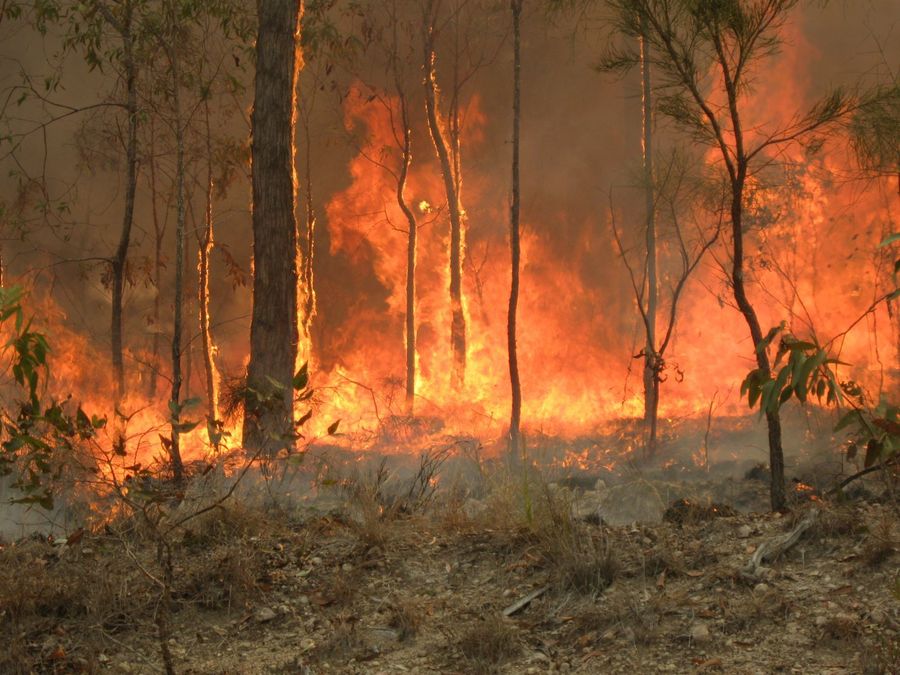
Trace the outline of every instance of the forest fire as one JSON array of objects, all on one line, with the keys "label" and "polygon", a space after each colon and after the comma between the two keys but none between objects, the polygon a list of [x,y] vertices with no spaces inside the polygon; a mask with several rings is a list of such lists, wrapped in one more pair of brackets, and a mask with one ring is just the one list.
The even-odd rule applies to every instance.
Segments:
[{"label": "forest fire", "polygon": [[[299,229],[304,284],[318,283],[317,301],[297,313],[302,327],[297,364],[309,361],[311,397],[294,411],[306,439],[323,438],[338,420],[339,430],[327,443],[360,451],[389,439],[394,451],[416,453],[428,438],[464,436],[482,440],[501,451],[507,429],[510,394],[506,334],[510,273],[506,258],[508,205],[491,140],[501,122],[485,90],[434,89],[437,127],[410,119],[415,88],[395,72],[394,84],[366,84],[358,74],[339,98],[347,160],[336,188],[312,198],[317,185],[308,157],[300,185],[307,212],[307,239]],[[893,303],[878,301],[891,286],[890,258],[878,244],[892,233],[898,202],[888,183],[854,180],[851,140],[836,132],[825,145],[792,143],[763,150],[761,169],[747,177],[745,205],[752,291],[763,331],[784,321],[788,333],[829,347],[840,361],[839,378],[858,383],[872,399],[897,389],[898,324]],[[645,413],[641,363],[647,347],[626,270],[641,250],[639,187],[632,184],[584,199],[588,208],[569,209],[554,198],[525,209],[521,235],[521,284],[517,338],[524,435],[569,439],[605,433],[616,421],[640,419]],[[672,314],[671,346],[659,360],[660,416],[668,420],[741,417],[747,410],[737,390],[752,366],[753,345],[730,292],[728,235],[717,233],[689,276],[678,281],[680,259],[723,224],[724,202],[700,208],[682,193],[665,193],[664,180],[695,180],[679,163],[699,162],[698,175],[723,169],[715,144],[702,156],[661,161],[659,212],[659,316]],[[150,316],[152,343],[130,327],[126,398],[117,401],[113,372],[106,371],[104,340],[74,327],[72,318],[84,309],[45,286],[37,274],[28,306],[52,339],[51,390],[71,393],[84,409],[116,420],[107,432],[125,435],[126,465],[167,462],[171,405],[157,380],[168,378],[156,338],[167,329]],[[213,316],[212,329],[191,329],[183,345],[178,440],[185,460],[208,458],[242,446],[242,406],[231,406],[225,419],[210,418],[206,381],[240,381],[249,359],[245,338],[220,331]],[[812,100],[809,65],[822,55],[798,19],[781,27],[780,69],[743,97],[748,143],[768,143],[773,129],[792,129],[805,101]],[[449,144],[460,222],[460,317],[454,317],[450,209],[435,133],[442,128]],[[242,289],[241,264],[222,243],[233,292],[226,304],[238,315],[249,315],[251,298]],[[138,307],[166,290],[151,274],[141,285],[137,259],[129,267],[130,303]],[[561,466],[608,465],[615,460],[602,451],[574,450]],[[210,286],[208,253],[201,260],[201,306],[223,292],[214,277]],[[464,377],[459,380],[451,324],[464,326]],[[710,105],[725,106],[722,77],[712,69]],[[295,133],[310,142],[311,117],[294,119]],[[624,228],[618,258],[611,256],[613,227]],[[29,281],[29,270],[7,266],[4,277]],[[94,300],[104,305],[108,287],[93,287]],[[684,282],[677,306],[665,293]],[[674,131],[659,121],[659,138],[674,137]],[[634,453],[642,443],[636,436],[624,454]],[[415,223],[416,239],[411,250],[409,221]],[[695,448],[695,464],[709,463]],[[226,243],[233,235],[227,231],[216,236]]]},{"label": "forest fire", "polygon": [[896,534],[900,472],[900,99],[896,0],[819,4],[787,0],[505,0],[341,0],[243,3],[170,0],[9,0],[0,8],[0,332],[0,673],[623,672],[898,672],[900,578],[887,562],[900,551]]}]

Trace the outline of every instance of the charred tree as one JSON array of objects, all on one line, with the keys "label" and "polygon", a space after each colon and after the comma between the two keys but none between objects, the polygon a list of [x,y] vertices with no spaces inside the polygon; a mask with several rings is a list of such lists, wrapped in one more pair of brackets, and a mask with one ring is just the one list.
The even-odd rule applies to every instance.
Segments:
[{"label": "charred tree", "polygon": [[[207,404],[208,429],[215,429],[219,419],[218,373],[216,369],[214,357],[215,349],[210,327],[209,292],[209,276],[210,256],[214,243],[213,202],[214,179],[213,170],[213,153],[210,123],[209,98],[204,99],[204,117],[207,170],[205,185],[205,209],[204,226],[202,236],[198,235],[198,292],[199,324],[204,368]],[[209,438],[213,445],[217,445],[213,438]]]},{"label": "charred tree", "polygon": [[415,281],[417,250],[417,238],[418,224],[414,213],[407,202],[405,194],[406,183],[411,162],[411,131],[406,98],[398,81],[397,87],[402,128],[402,142],[400,167],[397,179],[397,202],[407,222],[406,306],[405,327],[406,369],[405,377],[406,383],[405,393],[408,414],[413,414],[414,408],[416,369],[416,324],[415,301],[416,285]]},{"label": "charred tree", "polygon": [[513,43],[514,55],[513,78],[513,120],[512,193],[510,215],[511,285],[508,312],[507,332],[508,344],[508,356],[511,388],[510,451],[512,458],[517,458],[522,449],[520,424],[522,399],[518,363],[516,338],[520,267],[520,129],[521,107],[521,42],[520,29],[523,0],[511,0],[511,8],[513,23]]},{"label": "charred tree", "polygon": [[[171,348],[172,383],[170,399],[171,425],[171,444],[169,449],[174,481],[179,485],[183,483],[184,473],[180,444],[181,423],[181,390],[183,382],[182,367],[183,335],[183,319],[186,215],[185,194],[185,149],[184,126],[181,107],[181,83],[179,55],[173,40],[164,42],[171,70],[172,90],[172,103],[175,135],[176,163],[175,186],[176,208],[174,306],[173,329]],[[171,28],[177,27],[174,7],[169,7]]]},{"label": "charred tree", "polygon": [[[462,258],[464,250],[464,237],[462,209],[459,192],[459,174],[454,169],[454,160],[451,156],[450,142],[439,107],[439,89],[437,84],[435,67],[436,55],[436,37],[437,3],[433,0],[428,0],[425,5],[424,20],[424,44],[423,61],[426,116],[429,130],[440,166],[447,200],[450,223],[449,288],[451,311],[451,324],[450,339],[453,362],[452,381],[455,387],[461,388],[465,384],[467,332],[462,290]],[[453,154],[458,157],[458,152]]]},{"label": "charred tree", "polygon": [[312,322],[316,313],[316,299],[314,270],[316,247],[315,248],[316,218],[315,205],[313,191],[310,127],[310,120],[305,116],[303,121],[304,141],[305,187],[304,195],[305,213],[304,235],[300,238],[300,245],[302,265],[301,270],[301,284],[303,295],[300,322],[308,359],[312,354]]},{"label": "charred tree", "polygon": [[259,24],[256,46],[256,72],[252,118],[253,270],[253,305],[250,334],[250,361],[248,367],[243,442],[248,451],[272,454],[291,444],[293,416],[292,380],[298,345],[297,307],[297,229],[295,217],[296,189],[294,174],[294,118],[297,76],[300,68],[299,48],[301,3],[295,0],[280,2],[262,2],[257,3]]}]

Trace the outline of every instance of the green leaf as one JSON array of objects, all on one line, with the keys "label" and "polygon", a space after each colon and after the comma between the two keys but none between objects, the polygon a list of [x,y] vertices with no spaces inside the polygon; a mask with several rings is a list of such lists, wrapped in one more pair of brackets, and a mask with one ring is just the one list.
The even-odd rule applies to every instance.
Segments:
[{"label": "green leaf", "polygon": [[888,236],[881,242],[879,243],[878,247],[880,248],[888,246],[893,243],[900,240],[900,233],[893,233]]},{"label": "green leaf", "polygon": [[866,450],[866,454],[864,462],[864,467],[869,468],[877,462],[881,454],[882,449],[882,445],[877,439],[870,439],[867,444]]},{"label": "green leaf", "polygon": [[811,384],[810,377],[818,368],[824,364],[827,355],[823,350],[818,350],[813,356],[805,361],[796,376],[795,387],[798,391],[798,399],[802,402],[806,402],[807,394]]},{"label": "green leaf", "polygon": [[198,420],[193,422],[175,423],[172,424],[172,428],[173,432],[177,432],[182,434],[187,433],[195,429],[200,423]]},{"label": "green leaf", "polygon": [[293,388],[299,391],[304,389],[308,386],[309,380],[308,363],[304,363],[295,375],[292,381]]}]

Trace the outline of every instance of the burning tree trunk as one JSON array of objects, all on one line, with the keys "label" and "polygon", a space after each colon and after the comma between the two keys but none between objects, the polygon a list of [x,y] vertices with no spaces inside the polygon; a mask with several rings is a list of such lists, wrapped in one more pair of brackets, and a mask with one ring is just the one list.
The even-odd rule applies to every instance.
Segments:
[{"label": "burning tree trunk", "polygon": [[458,188],[458,175],[455,171],[439,109],[439,92],[436,80],[435,63],[435,44],[436,2],[428,0],[425,7],[424,46],[425,97],[427,122],[440,165],[448,206],[450,222],[450,281],[449,285],[451,308],[451,346],[454,367],[453,376],[454,387],[462,387],[465,381],[466,361],[466,323],[462,292],[463,221],[462,210]]},{"label": "burning tree trunk", "polygon": [[305,179],[305,219],[304,236],[300,238],[300,244],[302,264],[301,275],[303,294],[303,299],[300,323],[305,346],[307,350],[306,358],[307,362],[312,355],[311,337],[312,333],[312,322],[316,312],[316,299],[314,279],[315,237],[316,216],[313,195],[310,128],[310,121],[308,117],[304,117],[303,124],[304,137]]},{"label": "burning tree trunk", "polygon": [[98,4],[106,20],[121,37],[123,47],[122,60],[125,82],[127,119],[125,203],[119,241],[116,251],[110,262],[112,291],[111,320],[111,356],[117,403],[125,396],[126,390],[123,350],[123,309],[125,274],[133,221],[138,168],[137,148],[138,118],[137,89],[137,69],[134,52],[135,42],[133,31],[133,3],[129,0],[123,4],[123,15],[120,22],[102,3]]},{"label": "burning tree trunk", "polygon": [[508,339],[508,354],[511,390],[510,453],[513,458],[518,457],[522,443],[520,430],[521,410],[521,389],[518,366],[516,335],[517,306],[519,291],[520,247],[519,224],[520,198],[520,131],[521,99],[520,24],[523,0],[511,0],[514,36],[513,101],[512,196],[510,214],[511,284],[508,313],[507,335]]},{"label": "burning tree trunk", "polygon": [[[213,190],[214,186],[212,144],[209,115],[209,101],[208,96],[204,102],[207,167],[205,218],[202,238],[198,237],[198,300],[200,332],[204,366],[207,401],[208,430],[215,429],[219,418],[218,376],[214,360],[214,347],[210,326],[209,301],[209,267],[210,255],[214,242],[213,215]],[[213,432],[210,431],[210,443],[217,445]]]},{"label": "burning tree trunk", "polygon": [[256,50],[257,56],[252,130],[253,252],[253,304],[243,439],[245,447],[251,451],[262,450],[271,455],[290,443],[287,439],[292,433],[293,409],[292,382],[298,343],[297,310],[297,231],[295,218],[296,188],[294,177],[294,114],[296,83],[299,67],[299,22],[302,3],[293,0],[284,2],[258,2],[259,23]]},{"label": "burning tree trunk", "polygon": [[414,213],[406,201],[405,190],[411,159],[411,131],[409,122],[407,101],[398,79],[397,88],[401,113],[402,135],[401,163],[397,181],[397,202],[407,221],[408,231],[407,247],[405,336],[406,348],[406,402],[408,414],[413,414],[414,408],[416,365],[415,281],[418,225]]},{"label": "burning tree trunk", "polygon": [[642,161],[646,217],[647,303],[646,322],[646,343],[644,349],[644,368],[643,375],[644,393],[645,453],[650,458],[656,453],[661,358],[657,350],[657,327],[658,291],[656,212],[653,168],[651,71],[647,52],[649,48],[642,32],[640,40],[642,93]]}]

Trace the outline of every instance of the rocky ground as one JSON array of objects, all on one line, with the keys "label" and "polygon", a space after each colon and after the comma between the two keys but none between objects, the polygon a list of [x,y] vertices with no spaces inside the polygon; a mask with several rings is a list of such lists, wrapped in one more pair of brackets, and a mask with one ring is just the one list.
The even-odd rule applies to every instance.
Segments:
[{"label": "rocky ground", "polygon": [[[168,591],[153,534],[132,518],[112,518],[106,528],[53,541],[37,535],[0,547],[0,643],[0,672],[163,673],[160,627],[177,673],[601,673],[697,672],[900,673],[900,588],[898,507],[875,478],[862,499],[830,503],[796,488],[792,514],[741,513],[722,502],[638,479],[611,486],[589,480],[519,482],[507,476],[476,497],[449,490],[430,499],[386,497],[378,479],[336,487],[330,501],[313,509],[262,507],[232,498],[171,536],[172,582]],[[747,567],[757,548],[792,530],[806,518],[812,525],[782,557],[757,567]],[[649,525],[628,522],[631,509],[659,509],[663,521]],[[764,486],[748,481],[719,489],[725,493],[765,495]]]}]

